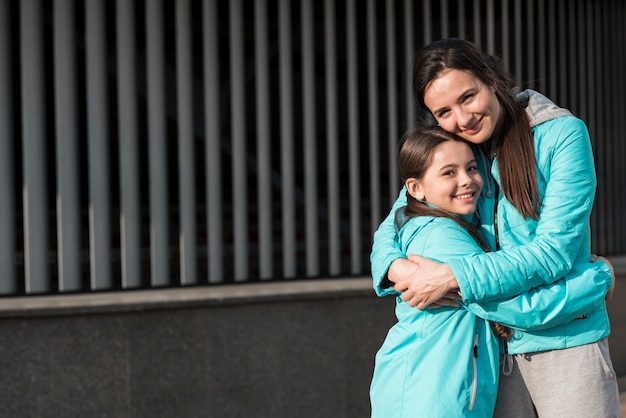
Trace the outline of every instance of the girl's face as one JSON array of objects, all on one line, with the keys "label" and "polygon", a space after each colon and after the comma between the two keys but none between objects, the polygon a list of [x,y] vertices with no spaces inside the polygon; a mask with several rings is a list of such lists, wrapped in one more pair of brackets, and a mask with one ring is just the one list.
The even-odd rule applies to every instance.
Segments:
[{"label": "girl's face", "polygon": [[479,173],[474,155],[469,145],[460,141],[447,141],[435,147],[430,165],[421,179],[410,178],[406,182],[407,189],[413,197],[455,214],[464,215],[473,213],[476,209],[477,202],[483,185],[483,180]]},{"label": "girl's face", "polygon": [[424,102],[435,117],[441,127],[447,131],[454,133],[466,140],[475,144],[483,143],[492,137],[501,114],[501,106],[495,94],[495,89],[485,84],[470,72],[456,69],[447,69],[442,72],[439,77],[431,81],[424,91]]}]

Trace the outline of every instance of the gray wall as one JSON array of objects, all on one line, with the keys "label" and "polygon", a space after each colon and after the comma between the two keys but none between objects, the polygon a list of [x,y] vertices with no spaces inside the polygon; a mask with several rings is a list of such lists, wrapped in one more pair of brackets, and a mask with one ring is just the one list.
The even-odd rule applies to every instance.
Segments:
[{"label": "gray wall", "polygon": [[[15,298],[5,300],[0,310],[0,371],[0,416],[21,417],[248,417],[334,417],[368,417],[370,412],[368,393],[375,353],[393,320],[393,298],[379,299],[372,294],[370,279],[343,279],[225,286],[211,289],[175,289],[87,295]],[[618,301],[626,300],[626,273],[617,282],[615,301],[609,305],[613,326],[611,346],[615,369],[621,377],[626,375],[626,307]]]}]

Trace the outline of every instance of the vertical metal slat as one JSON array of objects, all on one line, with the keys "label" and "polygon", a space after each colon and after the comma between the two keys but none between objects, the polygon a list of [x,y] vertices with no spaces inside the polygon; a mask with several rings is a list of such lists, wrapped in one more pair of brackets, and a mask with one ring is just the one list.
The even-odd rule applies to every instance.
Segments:
[{"label": "vertical metal slat", "polygon": [[279,5],[279,61],[280,83],[280,114],[281,172],[282,244],[283,277],[292,278],[296,276],[296,250],[295,193],[294,147],[293,140],[294,136],[293,115],[293,85],[292,58],[291,13],[290,0],[280,0]]},{"label": "vertical metal slat", "polygon": [[[587,32],[585,48],[588,52],[586,55],[587,80],[594,80],[594,82],[586,82],[586,88],[588,92],[588,113],[586,121],[589,127],[592,145],[595,155],[597,168],[599,162],[596,145],[598,140],[596,125],[596,89],[595,82],[596,78],[595,73],[595,54],[592,53],[594,46],[595,34],[594,15],[593,11],[594,5],[590,2],[586,2],[586,22],[585,24]],[[598,200],[596,199],[590,218],[591,228],[592,231],[599,231],[599,227]],[[598,241],[601,240],[601,234],[593,232],[594,241],[592,251],[599,253],[597,245]]]},{"label": "vertical metal slat", "polygon": [[526,81],[529,88],[536,89],[535,69],[536,63],[535,33],[536,29],[535,26],[534,5],[535,1],[527,1],[527,18],[526,16],[527,25],[525,30],[526,40],[528,46],[526,49],[526,59],[525,57],[527,73]]},{"label": "vertical metal slat", "polygon": [[57,212],[57,226],[59,291],[75,291],[81,288],[80,244],[81,220],[79,205],[78,170],[77,107],[76,86],[74,26],[74,14],[73,3],[68,0],[55,0],[54,5],[54,62],[56,126],[57,194],[56,200]]},{"label": "vertical metal slat", "polygon": [[258,0],[254,2],[255,12],[255,59],[256,89],[256,110],[257,114],[256,123],[257,149],[257,190],[258,208],[257,213],[258,219],[257,224],[259,229],[258,236],[259,268],[260,279],[269,279],[273,277],[272,202],[271,175],[272,171],[271,164],[270,119],[270,105],[269,76],[267,0]]},{"label": "vertical metal slat", "polygon": [[196,211],[195,152],[193,125],[193,96],[192,87],[193,73],[192,69],[191,14],[189,0],[176,0],[176,70],[177,92],[178,142],[179,213],[179,220],[180,284],[192,284],[197,283],[197,266]]},{"label": "vertical metal slat", "polygon": [[540,39],[538,51],[539,71],[539,91],[543,94],[547,94],[547,70],[546,47],[546,30],[545,7],[545,0],[538,0],[537,14],[538,18],[538,28],[537,39]]},{"label": "vertical metal slat", "polygon": [[104,6],[100,0],[89,0],[86,4],[86,38],[87,82],[87,124],[88,134],[89,188],[90,260],[91,269],[90,274],[92,290],[110,288],[112,284],[111,259],[111,234],[109,184],[109,144],[106,91],[106,74]]},{"label": "vertical metal slat", "polygon": [[45,114],[45,95],[43,81],[43,43],[41,5],[39,0],[25,0],[20,2],[20,36],[22,109],[23,155],[23,190],[25,274],[25,293],[38,293],[50,291],[48,264],[48,239],[49,235],[48,214],[48,194],[46,176],[47,164],[46,160],[47,150]]},{"label": "vertical metal slat", "polygon": [[162,1],[153,0],[146,3],[147,94],[149,163],[150,225],[151,261],[151,282],[153,286],[163,286],[170,283],[169,230],[168,209],[169,206],[167,182],[168,170],[166,146],[165,105],[165,88],[163,18]]},{"label": "vertical metal slat", "polygon": [[235,259],[234,266],[234,280],[239,281],[244,281],[248,278],[249,270],[249,257],[247,205],[248,190],[247,179],[246,135],[245,73],[244,44],[243,8],[241,0],[234,0],[229,3],[229,27],[231,90],[231,106],[230,110],[232,145],[232,167],[233,189],[234,255]]},{"label": "vertical metal slat", "polygon": [[[605,172],[607,151],[606,150],[606,132],[604,116],[604,108],[605,98],[603,92],[604,87],[603,70],[604,65],[602,58],[605,52],[603,49],[604,44],[603,37],[602,4],[594,2],[594,46],[591,50],[595,52],[594,67],[595,77],[593,78],[594,82],[594,90],[596,107],[594,108],[596,116],[595,135],[596,140],[594,146],[594,148],[598,156],[596,165],[597,169],[597,194],[603,197],[606,192],[606,179]],[[606,208],[605,201],[600,201],[596,203],[595,210],[598,215],[597,229],[603,238],[598,241],[597,253],[602,254],[607,254],[607,242],[606,237],[607,231]]]},{"label": "vertical metal slat", "polygon": [[412,0],[405,0],[403,4],[404,20],[403,18],[404,30],[403,36],[404,40],[404,50],[405,98],[406,111],[405,115],[407,128],[411,128],[415,127],[416,104],[413,95],[412,82],[413,56],[415,52],[414,25],[414,12]]},{"label": "vertical metal slat", "polygon": [[567,28],[568,32],[566,39],[566,44],[564,49],[567,51],[568,61],[565,62],[567,68],[568,88],[568,93],[570,97],[567,106],[575,115],[580,115],[580,110],[578,98],[578,74],[579,70],[577,58],[579,46],[580,45],[577,36],[584,29],[577,27],[576,12],[576,6],[575,2],[571,4],[568,4]]},{"label": "vertical metal slat", "polygon": [[334,276],[341,274],[340,243],[340,203],[339,196],[341,180],[339,170],[339,158],[338,115],[337,54],[337,43],[335,25],[336,17],[334,0],[325,0],[324,5],[325,82],[326,102],[326,144],[328,207],[328,237],[329,275]]},{"label": "vertical metal slat", "polygon": [[3,93],[0,97],[0,191],[3,197],[0,201],[0,252],[0,269],[3,273],[0,282],[0,294],[10,294],[17,291],[15,256],[16,221],[15,214],[14,166],[13,159],[14,145],[13,112],[12,108],[13,84],[13,75],[11,69],[11,56],[12,26],[9,13],[9,0],[0,0],[0,89]]},{"label": "vertical metal slat", "polygon": [[[581,118],[586,121],[588,120],[588,103],[586,87],[587,87],[588,81],[586,63],[586,53],[579,53],[578,56],[577,64],[579,68],[579,75],[576,88],[578,89],[579,99],[579,112]],[[588,28],[585,23],[585,8],[583,0],[577,0],[576,4],[577,10],[576,16],[577,16],[576,24],[579,28],[578,35],[578,42],[582,52],[588,35]]]},{"label": "vertical metal slat", "polygon": [[510,44],[510,33],[509,14],[508,1],[502,3],[502,12],[501,16],[502,24],[502,47],[501,58],[504,66],[509,72],[511,69]]},{"label": "vertical metal slat", "polygon": [[[626,30],[623,24],[618,23],[626,21],[626,8],[618,2],[616,2],[618,6],[616,11],[613,15],[617,23],[616,50],[622,51],[626,50],[625,39],[626,41]],[[615,228],[613,230],[615,237],[615,253],[617,254],[626,252],[624,248],[624,231],[626,231],[625,222],[622,216],[617,215]],[[626,206],[626,199],[620,189],[626,182],[626,170],[617,170],[615,180],[615,185],[617,189],[618,202],[616,204],[618,208],[622,208]],[[626,91],[626,82],[623,77],[617,76],[618,84],[616,91],[619,100],[617,109],[626,109],[626,98],[623,96]],[[616,158],[624,158],[626,155],[626,146],[623,141],[615,141],[616,150],[615,151]],[[623,54],[619,54],[616,71],[618,75],[626,73],[626,58]],[[618,123],[616,128],[616,132],[622,132],[626,131],[626,121],[622,118],[615,118]],[[619,163],[615,166],[620,167]]]},{"label": "vertical metal slat", "polygon": [[135,70],[136,66],[135,29],[135,2],[131,0],[116,0],[117,35],[118,103],[120,187],[120,233],[122,288],[129,288],[139,287],[142,283],[141,270],[141,264],[140,211],[138,131],[137,116],[137,94]]},{"label": "vertical metal slat", "polygon": [[449,14],[449,7],[448,0],[440,0],[441,14],[441,34],[440,38],[446,38],[450,36],[449,33],[450,32],[449,25],[450,24],[449,19],[450,19]]},{"label": "vertical metal slat", "polygon": [[398,106],[397,75],[398,66],[397,61],[396,44],[397,42],[395,32],[396,27],[395,4],[395,0],[386,0],[385,4],[386,8],[386,18],[385,22],[386,30],[385,42],[386,48],[386,59],[387,93],[387,108],[388,130],[387,134],[389,158],[388,160],[389,172],[389,203],[396,201],[399,191],[399,187],[397,179],[398,167],[397,150],[397,146],[399,139],[398,114],[399,116]]},{"label": "vertical metal slat", "polygon": [[515,0],[514,5],[514,20],[515,24],[514,31],[515,36],[514,41],[514,48],[515,60],[514,73],[516,80],[520,83],[524,82],[522,71],[522,50],[523,46],[522,41],[522,23],[521,0]]},{"label": "vertical metal slat", "polygon": [[548,20],[549,24],[548,35],[548,45],[549,43],[548,54],[549,59],[548,63],[549,87],[548,96],[553,100],[557,100],[557,88],[558,84],[557,69],[557,46],[556,30],[557,26],[556,21],[555,0],[548,0]]},{"label": "vertical metal slat", "polygon": [[[616,184],[617,172],[623,164],[623,156],[618,155],[615,148],[622,138],[622,131],[615,130],[617,122],[620,118],[610,114],[613,112],[606,112],[605,121],[608,131],[606,137],[607,150],[606,179],[607,186],[605,196],[607,209],[606,235],[607,239],[606,254],[615,254],[615,220],[619,213],[623,213],[621,207],[619,211],[615,210],[618,203],[617,196],[621,196],[625,186]],[[604,38],[605,55],[611,55],[611,51],[616,51],[616,35],[618,31],[615,22],[614,0],[611,0],[603,4],[604,10],[603,18],[606,34]],[[624,73],[616,74],[617,65],[614,59],[610,65],[605,65],[603,77],[607,87],[607,94],[606,105],[608,109],[621,109],[617,100],[616,88],[619,84],[618,77],[623,79]],[[623,54],[613,54],[614,57]]]},{"label": "vertical metal slat", "polygon": [[319,252],[318,223],[317,219],[318,209],[317,174],[317,133],[315,103],[315,75],[313,9],[312,0],[304,0],[301,4],[302,40],[302,54],[303,114],[304,166],[305,222],[306,275],[310,277],[319,275]]},{"label": "vertical metal slat", "polygon": [[496,55],[495,46],[495,11],[494,4],[493,0],[488,0],[486,5],[487,9],[487,20],[486,24],[487,30],[487,53],[491,55]]},{"label": "vertical metal slat", "polygon": [[377,22],[376,4],[374,0],[367,0],[366,20],[367,42],[367,77],[368,123],[369,139],[368,143],[369,159],[368,170],[369,174],[370,208],[370,225],[372,233],[376,230],[381,219],[380,208],[381,207],[380,178],[379,140],[380,134],[379,130],[378,83],[378,73]]},{"label": "vertical metal slat", "polygon": [[567,67],[568,63],[567,58],[567,20],[564,0],[558,0],[558,23],[555,22],[559,30],[557,36],[559,41],[558,56],[558,72],[559,88],[557,97],[551,100],[555,100],[563,106],[568,106],[569,100],[569,95],[567,81],[568,83],[567,71],[569,70]]},{"label": "vertical metal slat", "polygon": [[352,274],[360,273],[362,256],[360,248],[361,244],[360,228],[361,224],[360,201],[360,169],[359,160],[360,140],[358,99],[358,71],[356,13],[355,0],[347,0],[346,5],[347,56],[348,104],[348,130],[349,174],[350,198],[349,202],[350,210],[350,241],[351,245],[350,270]]},{"label": "vertical metal slat", "polygon": [[424,1],[422,4],[422,28],[423,40],[425,46],[433,41],[432,10],[430,1]]},{"label": "vertical metal slat", "polygon": [[466,18],[467,20],[466,11],[465,5],[467,0],[458,0],[458,29],[459,33],[458,37],[461,39],[466,39]]},{"label": "vertical metal slat", "polygon": [[223,219],[221,160],[221,136],[219,110],[220,89],[219,78],[219,65],[217,7],[217,0],[203,0],[203,52],[205,116],[205,141],[206,181],[206,211],[208,232],[207,237],[207,260],[208,282],[217,283],[224,281],[223,256]]},{"label": "vertical metal slat", "polygon": [[[482,45],[481,38],[481,27],[482,29],[481,19],[480,0],[473,0],[473,15],[474,37],[473,42],[478,45]],[[506,0],[503,5],[507,4]]]}]

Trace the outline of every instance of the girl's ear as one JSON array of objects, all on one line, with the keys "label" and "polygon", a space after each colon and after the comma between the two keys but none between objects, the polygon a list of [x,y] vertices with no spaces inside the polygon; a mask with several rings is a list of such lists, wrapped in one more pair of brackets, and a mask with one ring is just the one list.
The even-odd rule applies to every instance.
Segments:
[{"label": "girl's ear", "polygon": [[423,191],[423,189],[421,183],[416,179],[414,178],[410,178],[406,180],[405,185],[410,195],[416,199],[419,200],[425,201],[425,197]]}]

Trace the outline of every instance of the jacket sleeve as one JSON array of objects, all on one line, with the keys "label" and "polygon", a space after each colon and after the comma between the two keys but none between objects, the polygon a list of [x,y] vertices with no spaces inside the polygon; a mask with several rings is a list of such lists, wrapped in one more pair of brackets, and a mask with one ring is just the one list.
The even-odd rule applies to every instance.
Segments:
[{"label": "jacket sleeve", "polygon": [[[536,228],[531,232],[532,240],[500,251],[450,260],[449,265],[454,273],[466,302],[474,302],[506,298],[564,277],[573,267],[581,247],[585,245],[584,237],[588,237],[589,219],[592,208],[596,185],[594,162],[588,132],[583,122],[573,117],[568,118],[550,127],[548,132],[544,132],[537,164],[539,176],[546,184],[538,221],[528,220],[524,222],[536,222]],[[503,219],[499,227],[504,233],[515,234],[515,225],[501,224],[509,220]],[[501,208],[511,204],[505,201],[498,204]],[[585,263],[589,259],[577,261]]]},{"label": "jacket sleeve", "polygon": [[471,303],[466,305],[467,309],[481,318],[494,321],[522,331],[539,330],[565,324],[590,312],[596,307],[603,304],[606,293],[611,284],[611,280],[607,283],[606,276],[611,277],[610,269],[604,262],[600,262],[585,264],[577,264],[567,276],[553,283],[532,289],[525,293],[509,299],[479,303]]},{"label": "jacket sleeve", "polygon": [[392,287],[384,286],[384,284],[389,267],[394,260],[405,257],[401,250],[397,237],[394,219],[396,210],[401,207],[406,205],[406,189],[403,187],[396,202],[394,203],[390,212],[380,225],[378,229],[374,234],[373,240],[372,251],[370,256],[371,268],[374,289],[378,296],[384,296],[390,294],[397,294]]}]

